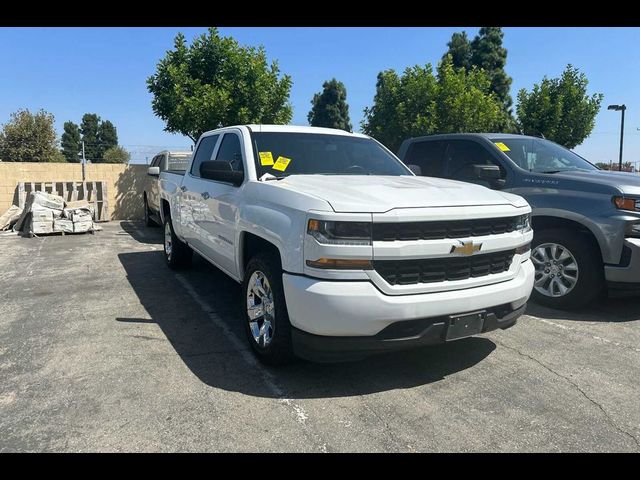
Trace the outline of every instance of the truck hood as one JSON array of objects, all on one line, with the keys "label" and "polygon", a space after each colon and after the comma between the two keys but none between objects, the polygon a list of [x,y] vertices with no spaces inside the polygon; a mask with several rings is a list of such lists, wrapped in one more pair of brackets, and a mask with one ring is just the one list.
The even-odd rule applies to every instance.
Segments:
[{"label": "truck hood", "polygon": [[640,175],[624,172],[614,172],[602,170],[582,171],[577,170],[575,171],[560,172],[553,174],[546,174],[544,177],[550,180],[561,180],[578,181],[582,183],[581,188],[587,191],[591,191],[591,185],[595,184],[617,188],[624,193],[635,195],[640,194]]},{"label": "truck hood", "polygon": [[513,205],[522,208],[528,204],[520,197],[491,190],[482,186],[449,180],[426,177],[398,176],[324,175],[292,175],[277,182],[280,187],[297,191],[318,197],[329,203],[335,212],[372,213],[383,213],[396,208],[497,205]]}]

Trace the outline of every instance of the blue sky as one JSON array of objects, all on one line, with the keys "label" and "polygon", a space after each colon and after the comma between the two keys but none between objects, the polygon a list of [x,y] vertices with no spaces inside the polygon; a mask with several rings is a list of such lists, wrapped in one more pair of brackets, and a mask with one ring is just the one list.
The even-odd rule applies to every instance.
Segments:
[{"label": "blue sky", "polygon": [[[72,120],[79,124],[83,112],[92,112],[112,121],[117,126],[120,142],[133,154],[133,161],[144,162],[145,158],[164,148],[189,147],[190,139],[163,131],[164,123],[153,115],[145,81],[154,71],[156,63],[172,45],[175,34],[181,30],[189,40],[206,30],[202,28],[0,28],[0,123],[6,123],[10,113],[20,108],[43,109],[55,114],[57,131],[61,134],[64,121]],[[281,70],[294,78],[291,96],[294,112],[292,123],[306,125],[311,98],[325,80],[335,77],[346,84],[352,122],[358,130],[364,107],[372,104],[377,72],[389,68],[400,70],[415,64],[436,63],[446,49],[446,44],[454,31],[466,30],[470,38],[476,34],[478,27],[440,28],[266,28],[220,28],[222,35],[231,35],[244,45],[264,45],[270,58],[278,59]],[[514,28],[505,28],[504,44],[508,51],[507,72],[513,78],[512,96],[521,88],[529,89],[544,76],[558,76],[569,62],[588,75],[590,91],[605,94],[604,102],[592,135],[575,151],[593,161],[618,160],[620,113],[605,110],[609,103],[625,103],[628,108],[625,121],[625,161],[640,161],[640,28]]]}]

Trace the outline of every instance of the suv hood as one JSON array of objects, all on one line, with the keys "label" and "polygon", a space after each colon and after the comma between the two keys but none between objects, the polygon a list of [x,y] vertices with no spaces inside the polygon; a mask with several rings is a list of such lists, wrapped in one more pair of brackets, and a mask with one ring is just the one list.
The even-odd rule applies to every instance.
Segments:
[{"label": "suv hood", "polygon": [[335,212],[370,213],[383,213],[396,208],[496,205],[511,205],[522,207],[528,204],[520,197],[491,190],[482,186],[461,182],[436,178],[412,176],[311,175],[292,175],[277,182],[279,186],[318,197],[328,202]]}]

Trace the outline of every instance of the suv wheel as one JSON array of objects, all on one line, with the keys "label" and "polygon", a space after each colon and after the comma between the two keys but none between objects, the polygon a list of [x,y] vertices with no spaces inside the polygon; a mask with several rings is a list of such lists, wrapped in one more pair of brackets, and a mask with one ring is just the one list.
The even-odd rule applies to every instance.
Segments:
[{"label": "suv wheel", "polygon": [[531,257],[535,270],[535,281],[532,296],[535,301],[546,306],[562,309],[574,308],[585,305],[594,299],[602,292],[603,282],[603,267],[597,245],[591,239],[577,232],[567,229],[549,229],[534,233]]},{"label": "suv wheel", "polygon": [[273,254],[260,253],[249,261],[246,269],[242,286],[242,309],[244,313],[244,327],[247,339],[253,351],[261,361],[267,364],[277,365],[287,363],[293,359],[290,325],[284,295],[282,283],[282,269],[279,259]]},{"label": "suv wheel", "polygon": [[171,269],[178,269],[187,268],[191,266],[193,252],[189,246],[183,242],[176,236],[172,226],[171,217],[167,215],[164,221],[164,251],[167,264]]}]

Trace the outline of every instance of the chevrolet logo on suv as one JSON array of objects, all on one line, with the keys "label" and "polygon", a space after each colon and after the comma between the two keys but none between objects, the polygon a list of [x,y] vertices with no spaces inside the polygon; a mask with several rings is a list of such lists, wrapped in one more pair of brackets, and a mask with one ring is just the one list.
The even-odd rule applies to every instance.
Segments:
[{"label": "chevrolet logo on suv", "polygon": [[480,251],[482,243],[474,244],[473,240],[466,242],[460,242],[460,245],[453,245],[451,248],[450,253],[453,254],[467,255],[471,255],[475,252]]}]

